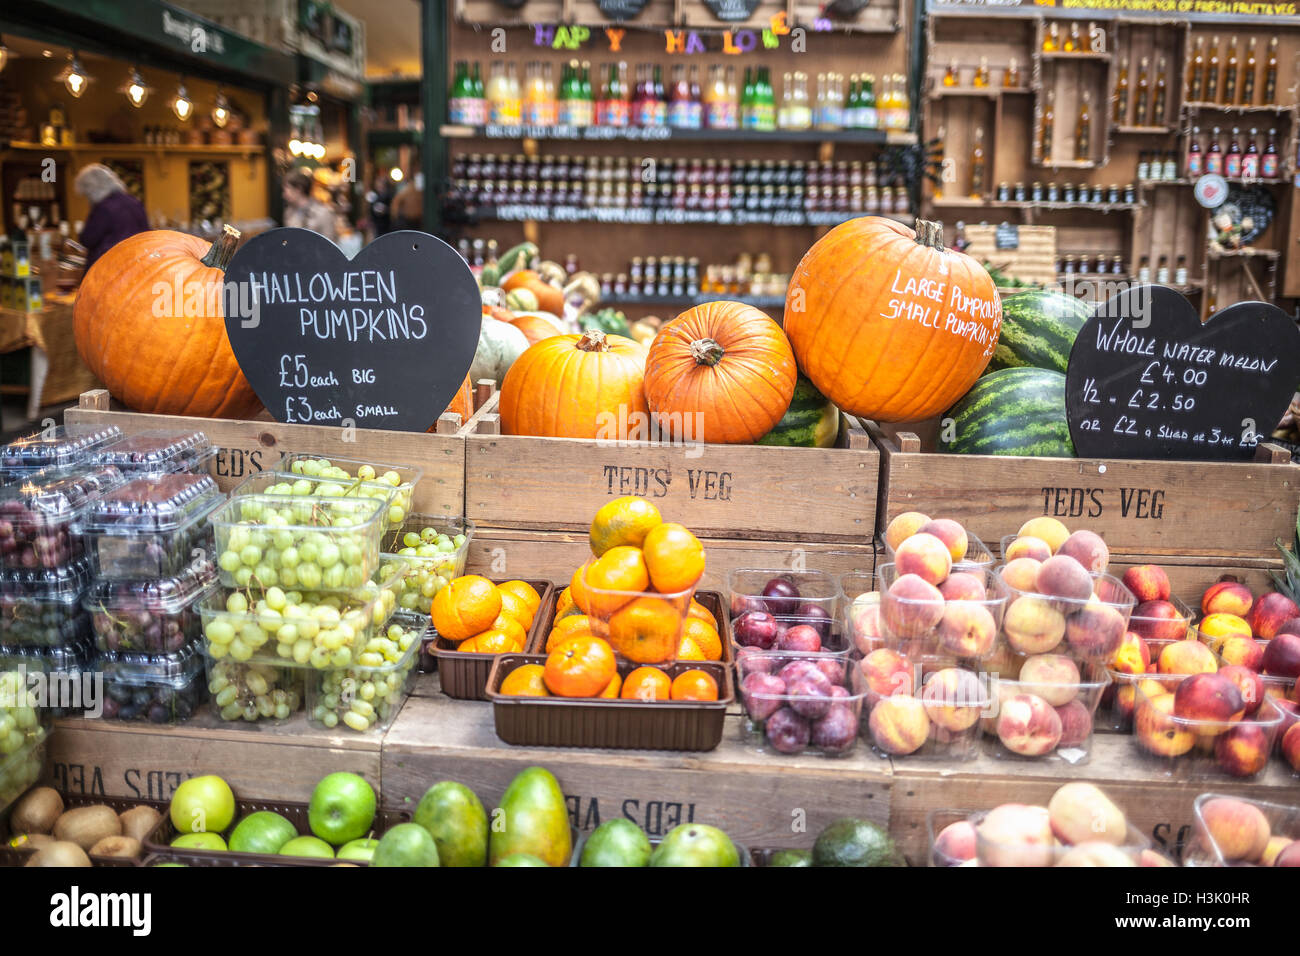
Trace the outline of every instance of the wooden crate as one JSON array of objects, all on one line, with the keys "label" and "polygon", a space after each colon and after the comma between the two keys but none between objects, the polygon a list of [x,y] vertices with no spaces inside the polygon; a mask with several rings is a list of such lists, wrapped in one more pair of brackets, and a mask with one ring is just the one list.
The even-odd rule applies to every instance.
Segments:
[{"label": "wooden crate", "polygon": [[128,434],[147,429],[201,429],[217,448],[211,470],[222,491],[228,492],[250,474],[274,468],[283,452],[306,452],[328,457],[370,459],[382,463],[415,465],[425,472],[414,493],[414,510],[419,513],[458,517],[464,512],[464,441],[457,433],[461,426],[459,414],[446,414],[438,421],[437,433],[403,432],[278,423],[273,421],[198,418],[143,414],[111,409],[108,391],[99,389],[82,394],[79,406],[65,411],[66,424],[115,424]]},{"label": "wooden crate", "polygon": [[1300,466],[1291,463],[1287,450],[1271,444],[1261,445],[1255,462],[1227,463],[1188,461],[1024,458],[945,454],[923,451],[920,436],[907,430],[889,433],[870,423],[869,428],[883,455],[878,527],[882,532],[892,518],[910,509],[958,520],[992,547],[1030,518],[1045,515],[1057,516],[1072,528],[1090,528],[1103,536],[1114,555],[1178,556],[1210,560],[1204,563],[1234,564],[1239,558],[1276,560],[1275,539],[1292,540],[1300,501]]},{"label": "wooden crate", "polygon": [[466,515],[476,522],[482,537],[505,529],[586,532],[598,507],[620,495],[641,495],[656,503],[668,520],[681,523],[701,537],[723,537],[740,542],[755,540],[869,545],[874,527],[880,457],[860,423],[846,415],[841,422],[841,447],[824,449],[704,444],[693,447],[678,444],[542,438],[500,435],[495,395],[477,411],[463,431],[466,441]]},{"label": "wooden crate", "polygon": [[1185,602],[1199,617],[1201,597],[1208,587],[1225,576],[1231,576],[1247,586],[1257,595],[1274,589],[1269,572],[1283,572],[1282,559],[1240,559],[1231,563],[1217,563],[1177,557],[1150,555],[1131,555],[1112,562],[1109,571],[1119,577],[1127,568],[1141,564],[1157,564],[1165,570],[1170,582],[1172,594]]}]

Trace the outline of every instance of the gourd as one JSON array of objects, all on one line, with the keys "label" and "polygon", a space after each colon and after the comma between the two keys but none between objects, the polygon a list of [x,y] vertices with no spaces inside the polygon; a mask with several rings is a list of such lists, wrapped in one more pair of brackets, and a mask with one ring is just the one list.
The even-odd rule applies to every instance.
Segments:
[{"label": "gourd", "polygon": [[523,332],[509,324],[487,316],[483,316],[478,344],[469,374],[472,383],[486,378],[500,383],[512,365],[529,347],[529,342]]}]

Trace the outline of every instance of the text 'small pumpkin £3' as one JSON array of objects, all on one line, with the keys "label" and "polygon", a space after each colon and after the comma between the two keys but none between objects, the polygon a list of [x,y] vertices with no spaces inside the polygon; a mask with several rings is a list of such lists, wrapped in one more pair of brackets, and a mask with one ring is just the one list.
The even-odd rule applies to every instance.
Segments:
[{"label": "text 'small pumpkin \u00a33'", "polygon": [[993,281],[977,260],[943,246],[941,225],[918,220],[916,233],[892,220],[866,216],[841,224],[817,242],[804,256],[794,273],[787,294],[783,324],[802,371],[826,397],[850,414],[887,422],[915,422],[941,413],[962,397],[987,367],[998,341],[1002,309]]}]

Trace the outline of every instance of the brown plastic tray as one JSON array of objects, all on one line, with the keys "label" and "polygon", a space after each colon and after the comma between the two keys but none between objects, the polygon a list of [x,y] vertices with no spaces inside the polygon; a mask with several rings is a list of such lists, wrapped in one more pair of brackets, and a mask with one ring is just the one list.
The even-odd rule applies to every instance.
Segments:
[{"label": "brown plastic tray", "polygon": [[[694,667],[709,672],[719,684],[719,701],[646,701],[618,699],[508,696],[498,692],[507,674],[519,665],[545,663],[546,655],[502,654],[493,663],[486,691],[494,706],[495,729],[499,738],[510,745],[697,751],[713,750],[721,741],[727,707],[736,699],[730,665],[722,662],[681,661],[662,665],[671,678]],[[640,665],[626,661],[619,661],[619,675],[625,675]]]},{"label": "brown plastic tray", "polygon": [[[493,662],[500,655],[455,651],[455,642],[438,635],[432,645],[437,661],[441,690],[446,696],[464,700],[487,700],[485,689]],[[554,598],[554,588],[550,581],[523,579],[539,593],[541,600],[525,643],[524,653],[540,652],[550,628],[543,630],[544,622],[549,620]]]},{"label": "brown plastic tray", "polygon": [[[146,838],[144,845],[146,858],[155,857],[171,862],[180,862],[201,866],[329,866],[339,861],[333,859],[286,856],[225,851],[207,851],[174,848],[168,844],[179,835],[168,815],[165,811],[159,824]],[[237,800],[234,820],[226,833],[248,814],[258,811],[273,811],[287,818],[303,836],[311,834],[308,818],[308,803],[284,801],[280,802]],[[411,812],[378,808],[372,835],[378,838],[391,827],[412,820]]]},{"label": "brown plastic tray", "polygon": [[[717,623],[722,651],[721,662],[731,664],[734,660],[733,637],[731,629],[730,615],[726,613],[722,595],[715,591],[697,591],[693,597],[711,613]],[[562,588],[557,588],[554,592],[554,600],[551,604],[544,603],[539,610],[539,617],[544,610],[550,622],[540,634],[540,641],[533,646],[525,649],[526,653],[544,653],[545,642],[553,625],[554,607]]]},{"label": "brown plastic tray", "polygon": [[[60,791],[60,796],[66,809],[96,805],[106,805],[119,814],[140,805],[151,806],[166,818],[168,806],[167,802],[158,800],[110,797],[86,794],[71,794]],[[9,846],[8,841],[13,835],[7,816],[3,824],[4,842],[0,849],[0,866],[23,866],[36,853],[35,849],[22,849]],[[133,858],[111,857],[91,854],[90,858],[93,865],[115,867],[138,865],[139,860]],[[149,852],[142,841],[141,860]]]}]

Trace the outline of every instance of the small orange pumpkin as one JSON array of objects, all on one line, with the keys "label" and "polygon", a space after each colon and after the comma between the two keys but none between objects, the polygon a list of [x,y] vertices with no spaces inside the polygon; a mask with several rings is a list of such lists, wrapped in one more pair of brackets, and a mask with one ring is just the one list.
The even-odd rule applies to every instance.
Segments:
[{"label": "small orange pumpkin", "polygon": [[523,333],[531,346],[548,338],[564,334],[562,330],[553,322],[543,317],[535,315],[521,315],[514,318],[511,323]]}]

